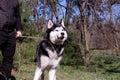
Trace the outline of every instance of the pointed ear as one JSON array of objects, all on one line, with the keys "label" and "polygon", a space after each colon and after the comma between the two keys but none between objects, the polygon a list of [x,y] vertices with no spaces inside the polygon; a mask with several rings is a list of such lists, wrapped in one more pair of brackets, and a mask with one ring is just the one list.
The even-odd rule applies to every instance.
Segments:
[{"label": "pointed ear", "polygon": [[48,26],[49,30],[53,25],[53,23],[50,19],[48,22]]},{"label": "pointed ear", "polygon": [[64,20],[62,18],[61,22],[61,24],[64,28],[65,27],[64,24]]}]

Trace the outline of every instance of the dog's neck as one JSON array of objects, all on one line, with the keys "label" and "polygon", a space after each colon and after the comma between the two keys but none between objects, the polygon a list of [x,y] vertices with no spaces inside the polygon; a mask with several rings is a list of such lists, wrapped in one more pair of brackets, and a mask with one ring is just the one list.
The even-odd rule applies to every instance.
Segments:
[{"label": "dog's neck", "polygon": [[53,45],[58,54],[59,54],[62,49],[64,46],[65,45]]},{"label": "dog's neck", "polygon": [[51,46],[57,51],[58,55],[64,46],[64,44],[58,44],[60,45],[56,44],[53,44],[50,40],[46,40],[51,44]]}]

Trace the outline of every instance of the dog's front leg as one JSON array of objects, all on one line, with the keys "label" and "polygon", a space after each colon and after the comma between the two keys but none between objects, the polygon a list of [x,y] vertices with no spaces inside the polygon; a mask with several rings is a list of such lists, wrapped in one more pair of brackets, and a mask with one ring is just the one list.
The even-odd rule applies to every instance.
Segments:
[{"label": "dog's front leg", "polygon": [[40,76],[42,75],[42,71],[41,68],[37,67],[35,72],[34,79],[32,80],[39,80]]},{"label": "dog's front leg", "polygon": [[41,79],[39,80],[44,80],[44,72],[42,72]]},{"label": "dog's front leg", "polygon": [[49,72],[49,80],[56,80],[56,75],[55,75],[56,73],[56,69],[50,69]]}]

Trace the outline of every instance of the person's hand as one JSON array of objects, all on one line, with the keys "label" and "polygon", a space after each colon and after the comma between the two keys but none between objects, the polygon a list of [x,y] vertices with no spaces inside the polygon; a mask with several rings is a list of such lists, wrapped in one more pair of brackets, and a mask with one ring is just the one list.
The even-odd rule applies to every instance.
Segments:
[{"label": "person's hand", "polygon": [[17,31],[16,38],[23,36],[22,35],[21,31]]}]

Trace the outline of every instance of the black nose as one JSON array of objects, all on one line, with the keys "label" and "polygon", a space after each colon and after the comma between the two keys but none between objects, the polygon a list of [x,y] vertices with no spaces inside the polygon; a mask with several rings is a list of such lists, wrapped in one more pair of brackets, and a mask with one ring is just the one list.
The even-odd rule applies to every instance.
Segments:
[{"label": "black nose", "polygon": [[61,34],[62,35],[64,35],[63,31]]}]

